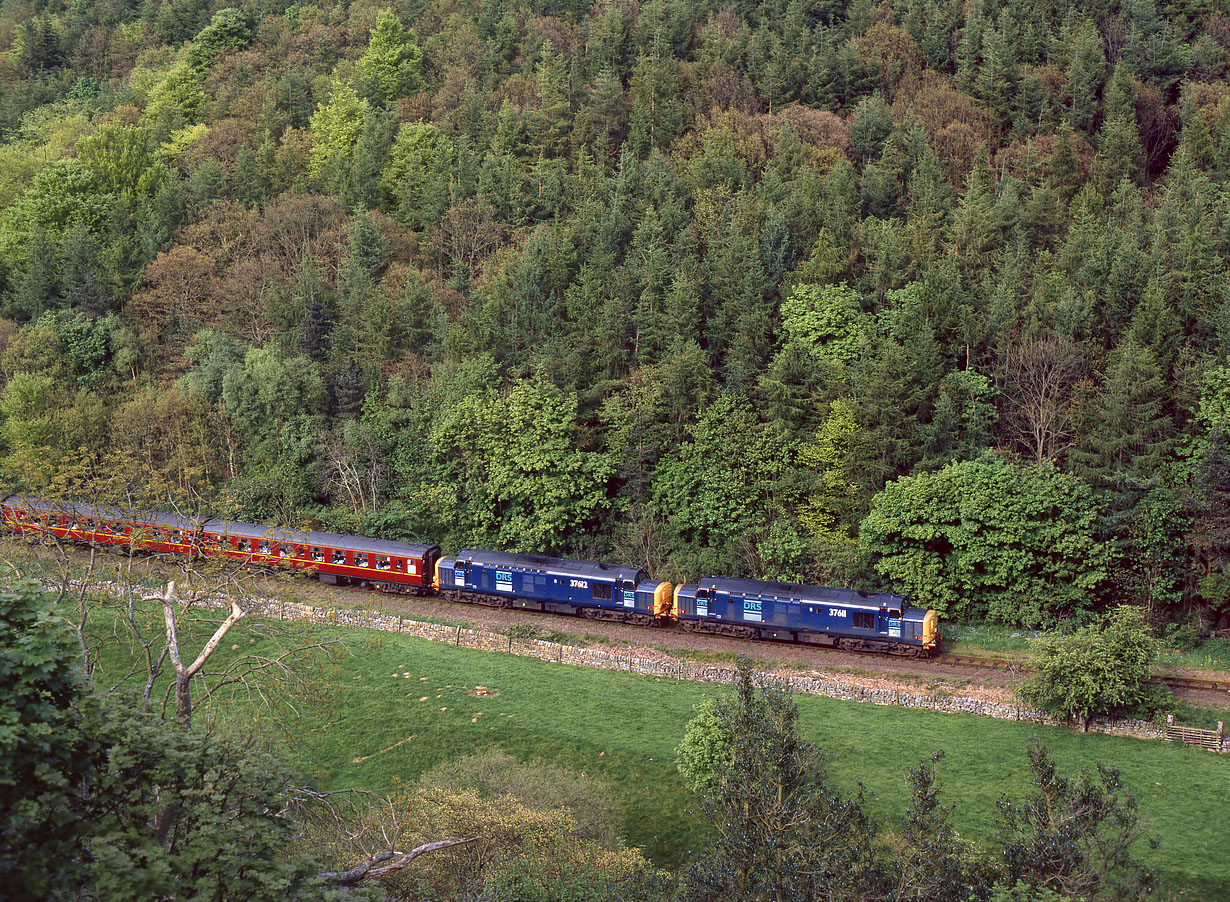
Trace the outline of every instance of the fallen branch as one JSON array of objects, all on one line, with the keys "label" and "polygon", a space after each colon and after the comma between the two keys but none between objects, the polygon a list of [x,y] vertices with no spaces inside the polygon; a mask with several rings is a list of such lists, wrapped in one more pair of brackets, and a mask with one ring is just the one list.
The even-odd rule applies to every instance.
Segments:
[{"label": "fallen branch", "polygon": [[[378,878],[406,867],[414,859],[422,855],[445,848],[474,842],[481,837],[471,837],[466,839],[444,840],[423,844],[408,852],[404,853],[388,850],[378,853],[355,867],[343,872],[327,872],[322,875],[325,880],[345,886],[351,886],[367,878]],[[392,864],[373,869],[374,865],[380,864],[400,855]]]}]

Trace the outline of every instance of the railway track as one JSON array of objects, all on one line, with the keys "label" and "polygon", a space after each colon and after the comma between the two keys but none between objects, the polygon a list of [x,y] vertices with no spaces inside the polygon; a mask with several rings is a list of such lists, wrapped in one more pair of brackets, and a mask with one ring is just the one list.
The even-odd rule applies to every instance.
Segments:
[{"label": "railway track", "polygon": [[[1022,659],[997,658],[942,653],[932,658],[912,659],[955,669],[972,669],[993,671],[1013,675],[1022,675],[1030,672],[1032,668]],[[1198,691],[1230,692],[1230,681],[1213,679],[1205,677],[1186,677],[1155,673],[1152,677],[1171,688]],[[848,653],[880,659],[902,660],[901,656],[886,656],[882,652],[841,649],[832,649],[817,645],[800,646],[796,643],[774,640],[757,640],[759,644],[812,649],[822,652]],[[654,626],[655,632],[686,636],[703,635],[707,638],[741,643],[747,640],[725,635],[691,632],[676,626]],[[445,600],[467,606],[497,607],[476,602],[457,593],[445,591],[439,596]]]},{"label": "railway track", "polygon": [[933,663],[958,668],[981,669],[1012,673],[1023,673],[1028,671],[1029,667],[1024,661],[1012,659],[989,658],[943,653],[929,660]]},{"label": "railway track", "polygon": [[[937,664],[959,668],[971,668],[1013,673],[1028,673],[1031,669],[1027,662],[1021,660],[988,658],[960,655],[942,654],[931,660]],[[1230,681],[1201,677],[1187,677],[1164,674],[1154,674],[1153,678],[1172,688],[1202,691],[1230,692]]]},{"label": "railway track", "polygon": [[1154,675],[1154,678],[1159,680],[1171,688],[1177,688],[1201,691],[1207,691],[1230,692],[1230,681],[1215,680],[1207,678],[1197,678],[1163,675]]}]

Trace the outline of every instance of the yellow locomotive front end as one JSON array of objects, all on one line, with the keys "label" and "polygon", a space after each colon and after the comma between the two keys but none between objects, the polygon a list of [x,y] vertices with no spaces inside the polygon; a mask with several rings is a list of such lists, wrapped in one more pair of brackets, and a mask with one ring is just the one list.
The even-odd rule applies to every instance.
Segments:
[{"label": "yellow locomotive front end", "polygon": [[674,586],[668,582],[661,582],[655,587],[653,607],[655,619],[661,623],[673,623],[676,618],[676,611],[674,603]]},{"label": "yellow locomotive front end", "polygon": [[929,651],[937,649],[941,641],[941,636],[939,632],[938,619],[938,613],[934,610],[928,610],[925,615],[923,621],[923,628],[921,638],[923,648]]}]

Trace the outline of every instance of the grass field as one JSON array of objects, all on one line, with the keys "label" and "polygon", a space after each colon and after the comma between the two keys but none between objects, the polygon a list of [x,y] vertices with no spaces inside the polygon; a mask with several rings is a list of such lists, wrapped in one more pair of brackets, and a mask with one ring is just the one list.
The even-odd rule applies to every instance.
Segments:
[{"label": "grass field", "polygon": [[[623,799],[622,826],[627,839],[665,866],[675,866],[706,840],[702,823],[687,811],[696,801],[678,785],[672,754],[696,703],[724,688],[560,665],[457,648],[395,635],[360,631],[352,636],[352,651],[326,670],[325,707],[304,710],[291,732],[290,755],[323,788],[359,787],[381,789],[414,783],[425,770],[452,757],[497,746],[524,761],[544,760],[609,781]],[[961,833],[989,845],[995,836],[995,802],[1003,792],[1019,800],[1029,789],[1023,748],[1032,735],[1047,744],[1067,774],[1100,761],[1116,764],[1139,797],[1145,820],[1164,843],[1160,849],[1139,852],[1184,899],[1230,899],[1230,860],[1224,848],[1230,825],[1230,760],[1197,749],[988,719],[863,705],[800,695],[797,699],[803,732],[829,751],[831,779],[849,789],[860,779],[868,789],[870,810],[884,828],[895,829],[905,802],[905,771],[939,747],[947,752],[939,772]],[[247,650],[261,650],[260,640],[250,644],[241,624],[227,641]]]}]

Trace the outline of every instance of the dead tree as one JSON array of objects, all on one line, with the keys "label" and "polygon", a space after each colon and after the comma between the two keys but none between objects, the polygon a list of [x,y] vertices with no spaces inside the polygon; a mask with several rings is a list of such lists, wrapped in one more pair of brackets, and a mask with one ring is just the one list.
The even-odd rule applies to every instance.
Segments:
[{"label": "dead tree", "polygon": [[1067,338],[1054,336],[1046,338],[1030,338],[1008,347],[1002,365],[1001,378],[1007,416],[1005,422],[1014,442],[1039,464],[1046,460],[1057,462],[1071,444],[1072,434],[1071,402],[1073,391],[1085,370],[1085,360],[1079,345]]}]

